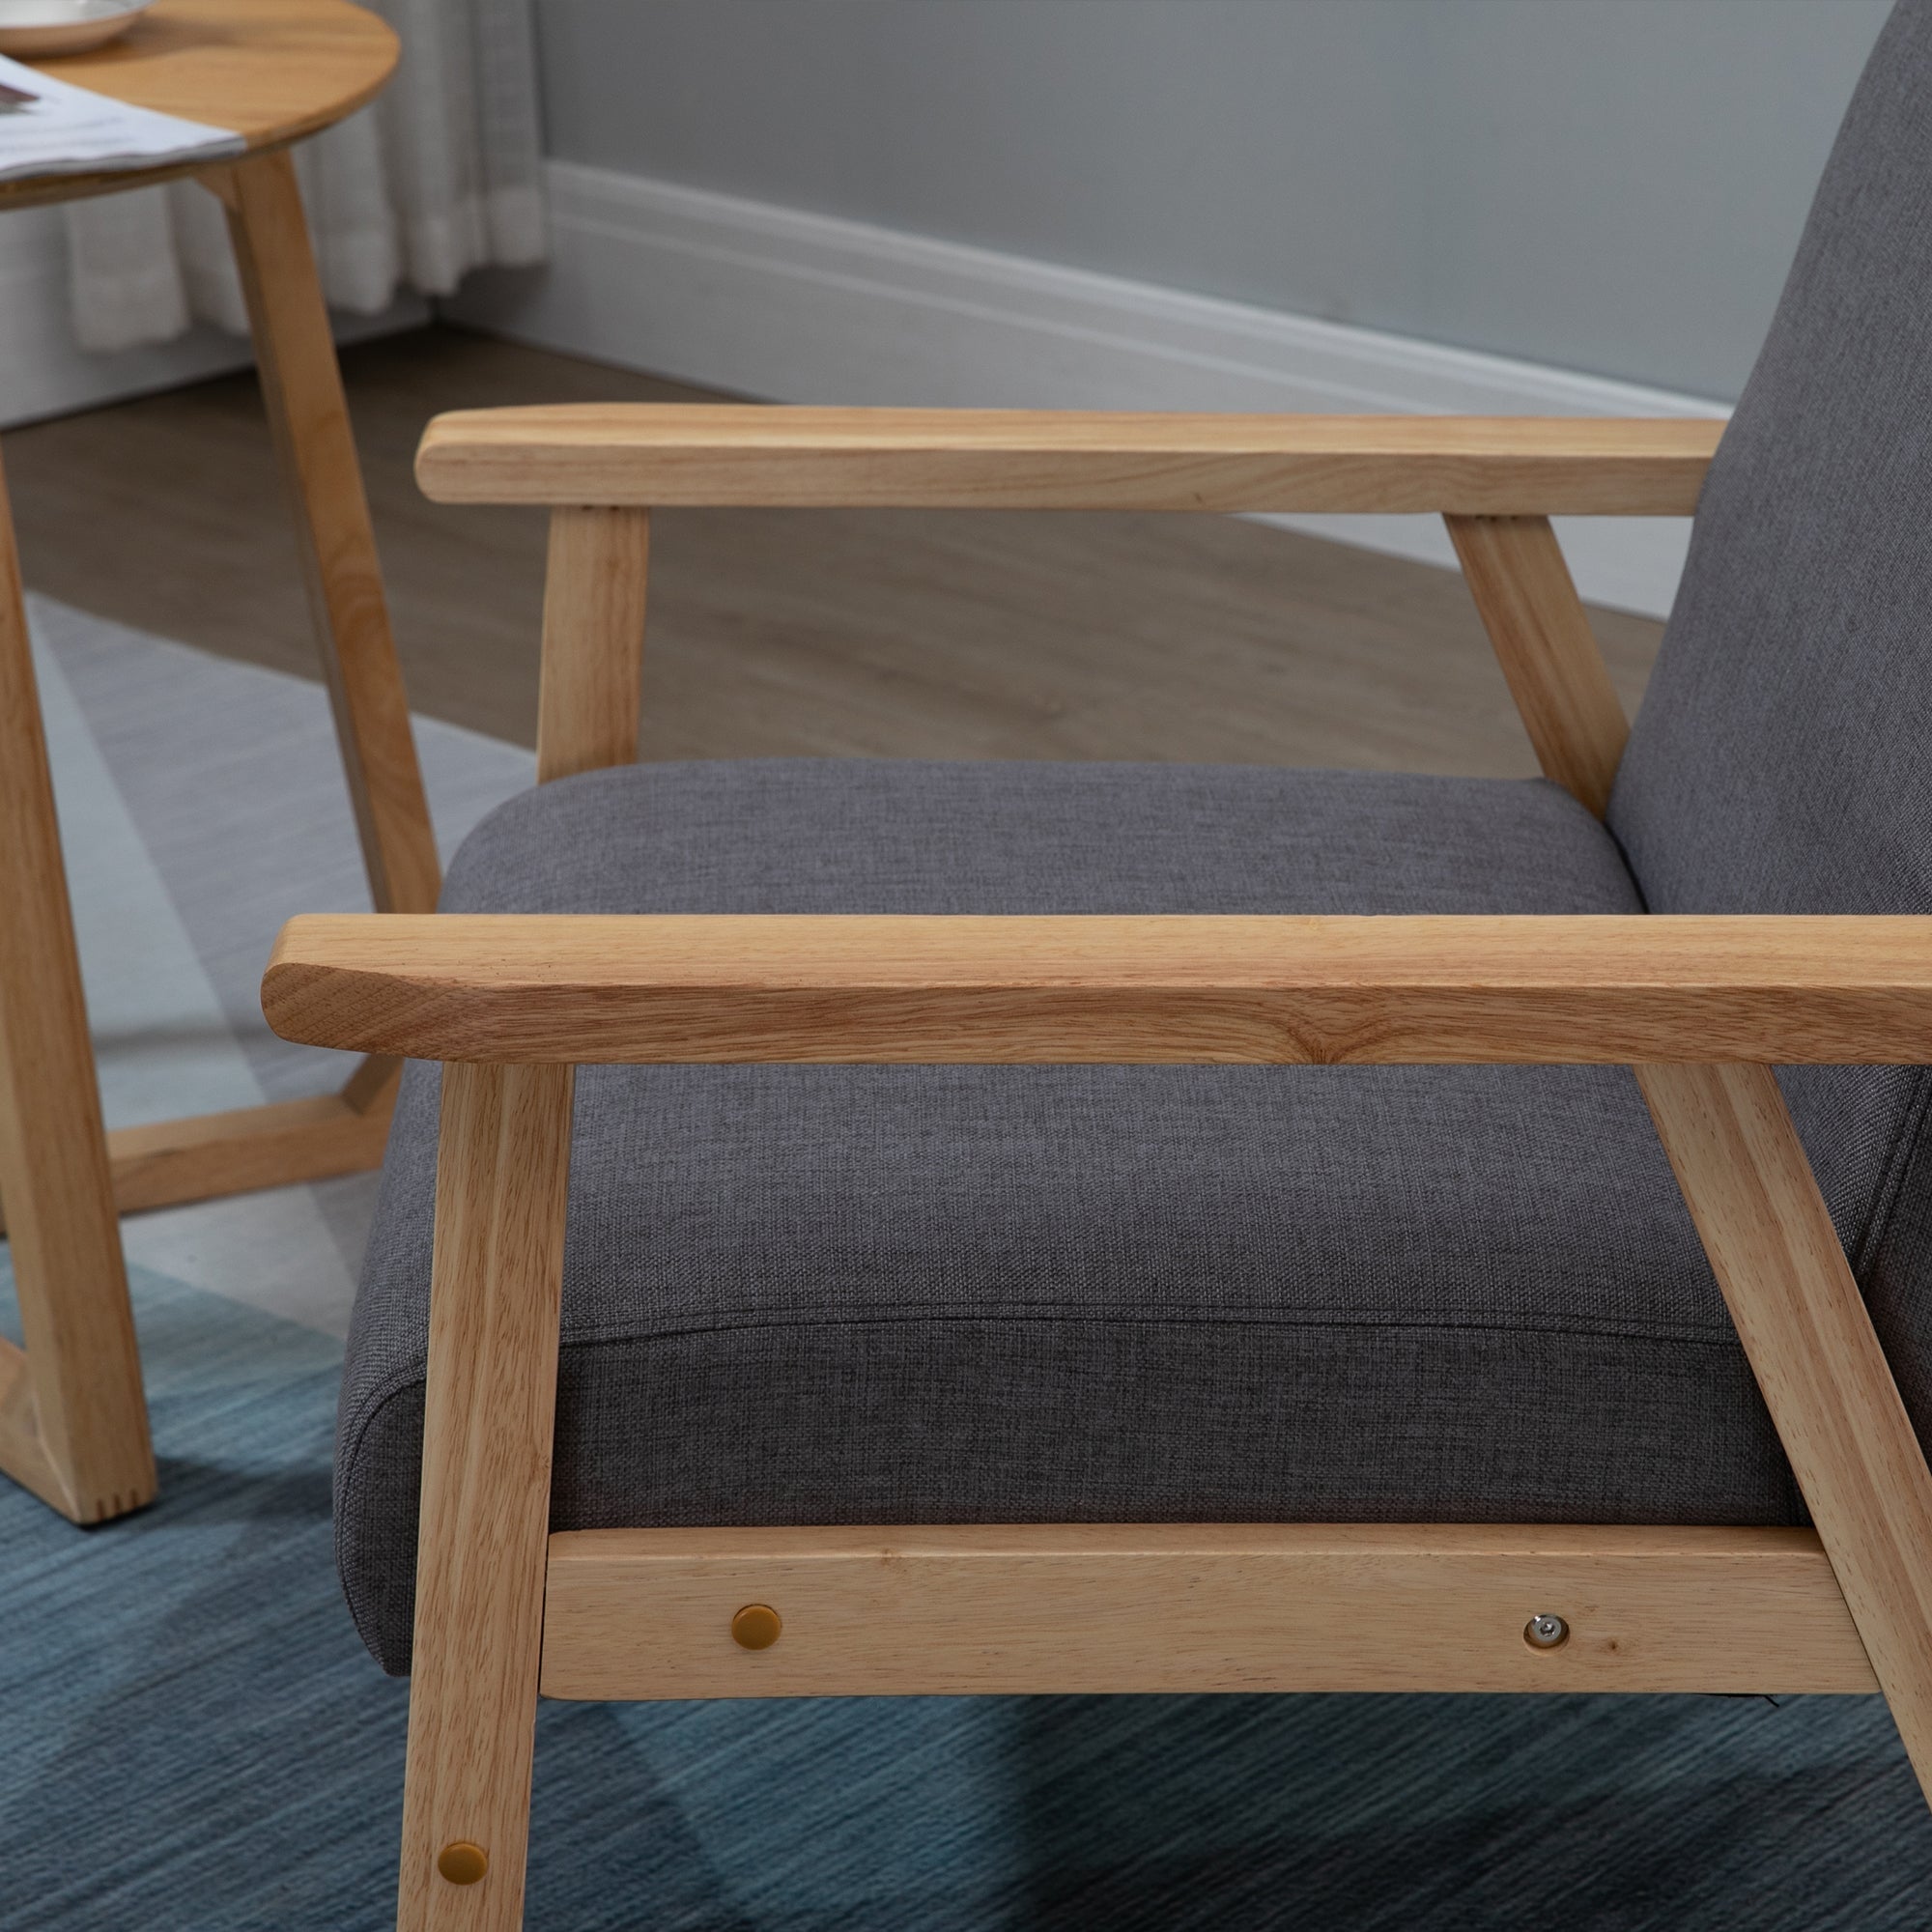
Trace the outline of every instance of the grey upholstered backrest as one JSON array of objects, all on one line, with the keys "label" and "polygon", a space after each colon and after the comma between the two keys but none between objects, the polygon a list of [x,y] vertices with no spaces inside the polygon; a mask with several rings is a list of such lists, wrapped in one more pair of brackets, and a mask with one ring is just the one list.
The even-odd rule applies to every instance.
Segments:
[{"label": "grey upholstered backrest", "polygon": [[[1902,0],[1878,42],[1831,157],[1767,341],[1710,472],[1696,518],[1686,579],[1610,803],[1609,820],[1653,912],[1932,912],[1932,0]],[[1913,1070],[1823,1068],[1785,1075],[1787,1094],[1923,1434],[1932,1417],[1932,1153],[1921,1145],[1927,1083]]]}]

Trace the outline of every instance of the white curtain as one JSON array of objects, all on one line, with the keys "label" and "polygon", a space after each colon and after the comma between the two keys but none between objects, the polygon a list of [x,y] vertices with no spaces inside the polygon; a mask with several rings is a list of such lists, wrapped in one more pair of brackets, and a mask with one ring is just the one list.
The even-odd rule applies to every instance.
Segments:
[{"label": "white curtain", "polygon": [[[404,285],[431,295],[449,294],[469,270],[483,265],[522,266],[543,259],[545,237],[530,0],[362,0],[396,28],[404,44],[400,68],[378,101],[296,149],[296,157],[326,295],[332,305],[359,314],[379,313]],[[71,312],[82,346],[103,353],[171,339],[199,318],[245,333],[246,316],[219,203],[190,183],[69,204]]]}]

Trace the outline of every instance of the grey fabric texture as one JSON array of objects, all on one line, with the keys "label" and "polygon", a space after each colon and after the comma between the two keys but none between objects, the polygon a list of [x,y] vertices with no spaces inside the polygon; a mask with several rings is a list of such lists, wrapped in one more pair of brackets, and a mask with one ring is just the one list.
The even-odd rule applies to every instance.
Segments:
[{"label": "grey fabric texture", "polygon": [[[577,1094],[553,1515],[555,1526],[1072,1520],[1470,1520],[1793,1523],[1802,1508],[1632,1078],[1623,1068],[918,1067],[584,1068]],[[778,761],[650,766],[592,774],[529,792],[483,822],[452,865],[443,904],[461,912],[1633,912],[1640,901],[1611,838],[1550,784],[1224,767]],[[339,1566],[359,1629],[386,1668],[409,1665],[435,1163],[437,1069],[407,1072],[350,1345],[337,1440]]]},{"label": "grey fabric texture", "polygon": [[[1653,912],[1886,913],[1932,912],[1932,5],[1905,0],[1883,31],[1844,121],[1764,349],[1713,465],[1698,509],[1685,580],[1611,800],[1609,821]],[[1932,1165],[1927,1074],[1917,1068],[1787,1068],[1783,1086],[1920,1435],[1932,1440]]]}]

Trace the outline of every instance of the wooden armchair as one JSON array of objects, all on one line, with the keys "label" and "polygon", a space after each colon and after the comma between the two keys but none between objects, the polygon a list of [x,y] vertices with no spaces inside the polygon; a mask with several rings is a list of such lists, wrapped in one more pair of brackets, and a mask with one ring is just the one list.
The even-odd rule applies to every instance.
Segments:
[{"label": "wooden armchair", "polygon": [[[351,1359],[338,1464],[338,1541],[352,1605],[388,1668],[413,1664],[399,1924],[480,1932],[521,1923],[536,1699],[990,1691],[1345,1690],[1885,1691],[1921,1783],[1932,1777],[1932,775],[1921,754],[1932,666],[1910,650],[1932,586],[1932,488],[1916,440],[1873,426],[1932,419],[1915,301],[1840,298],[1889,274],[1901,183],[1925,198],[1932,157],[1887,63],[1932,64],[1922,9],[1893,23],[1849,121],[1759,372],[1719,451],[1718,423],[1236,418],[687,408],[496,411],[433,423],[418,467],[433,498],[554,505],[536,790],[485,824],[454,866],[441,916],[298,919],[282,934],[263,1000],[285,1037],[415,1060],[406,1080]],[[1550,785],[1143,767],[633,766],[650,506],[750,504],[1434,511],[1444,516]],[[1698,511],[1692,563],[1632,745],[1546,517]]]}]

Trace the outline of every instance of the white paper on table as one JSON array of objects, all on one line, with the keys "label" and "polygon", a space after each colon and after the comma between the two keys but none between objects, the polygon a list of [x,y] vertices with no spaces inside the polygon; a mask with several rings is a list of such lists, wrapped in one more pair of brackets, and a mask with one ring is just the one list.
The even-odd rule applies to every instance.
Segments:
[{"label": "white paper on table", "polygon": [[174,161],[217,158],[244,152],[245,142],[237,132],[126,104],[46,74],[30,66],[0,56],[0,85],[34,96],[31,102],[0,113],[0,181],[26,176],[145,167]]}]

